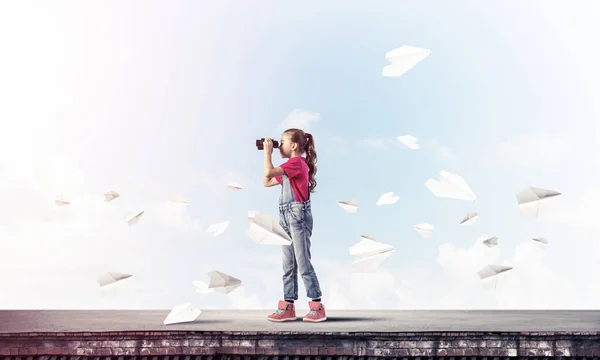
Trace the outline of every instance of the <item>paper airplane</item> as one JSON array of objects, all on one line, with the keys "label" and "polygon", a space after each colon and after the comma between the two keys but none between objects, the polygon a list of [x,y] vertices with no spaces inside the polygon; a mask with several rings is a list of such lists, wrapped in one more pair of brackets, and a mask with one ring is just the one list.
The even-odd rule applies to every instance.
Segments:
[{"label": "paper airplane", "polygon": [[396,203],[399,199],[398,195],[394,195],[394,192],[387,192],[382,195],[376,203],[377,206],[386,205],[390,205]]},{"label": "paper airplane", "polygon": [[356,213],[358,209],[358,201],[354,200],[343,200],[337,202],[339,206],[343,208],[346,212],[351,213]]},{"label": "paper airplane", "polygon": [[131,274],[127,274],[115,272],[109,272],[104,275],[98,278],[97,281],[101,287],[112,284],[114,284],[125,279],[132,277],[132,275]]},{"label": "paper airplane", "polygon": [[435,196],[440,197],[462,200],[474,201],[476,200],[476,196],[462,177],[445,171],[440,171],[440,181],[432,179],[426,180],[425,185]]},{"label": "paper airplane", "polygon": [[402,75],[426,58],[431,54],[430,50],[408,46],[402,46],[387,53],[385,57],[391,64],[384,67],[382,72],[382,76],[392,76],[397,77]]},{"label": "paper airplane", "polygon": [[488,247],[498,246],[498,238],[496,237],[491,237],[483,240],[482,243]]},{"label": "paper airplane", "polygon": [[104,200],[105,202],[109,202],[119,197],[121,195],[116,192],[112,191],[109,191],[104,194]]},{"label": "paper airplane", "polygon": [[535,244],[542,248],[545,248],[547,246],[548,242],[549,241],[545,238],[534,238],[531,240],[533,240]]},{"label": "paper airplane", "polygon": [[238,288],[242,284],[241,280],[216,270],[214,270],[207,272],[210,278],[210,282],[208,286],[209,289],[213,289],[217,292],[227,294]]},{"label": "paper airplane", "polygon": [[482,280],[486,278],[492,277],[510,270],[514,268],[513,267],[500,265],[487,265],[478,271],[479,276]]},{"label": "paper airplane", "polygon": [[398,136],[397,139],[410,149],[414,150],[419,149],[418,139],[410,135],[407,135],[403,136]]},{"label": "paper airplane", "polygon": [[281,226],[278,219],[270,215],[254,212],[250,218],[250,212],[248,219],[250,223],[250,227],[247,232],[248,236],[258,244],[273,245],[290,245],[292,241],[290,237]]},{"label": "paper airplane", "polygon": [[466,226],[470,226],[474,225],[477,221],[479,216],[477,212],[476,212],[470,211],[472,212],[468,212],[462,220],[461,219],[460,225]]},{"label": "paper airplane", "polygon": [[374,236],[370,235],[360,235],[360,239],[363,240],[367,240],[374,241],[377,239]]},{"label": "paper airplane", "polygon": [[186,205],[190,203],[184,198],[180,195],[177,194],[173,196],[170,202],[173,203],[181,204]]},{"label": "paper airplane", "polygon": [[138,224],[140,220],[144,213],[144,211],[141,211],[141,212],[132,217],[129,218],[128,223],[131,226]]},{"label": "paper airplane", "polygon": [[69,205],[71,203],[68,201],[64,200],[63,196],[57,196],[56,200],[54,201],[56,205],[61,206]]},{"label": "paper airplane", "polygon": [[520,211],[520,216],[528,218],[534,218],[538,216],[540,208],[540,203],[542,200],[550,198],[561,195],[561,193],[557,191],[550,190],[538,188],[531,186],[519,191],[516,195],[517,201]]},{"label": "paper airplane", "polygon": [[395,247],[391,245],[385,244],[369,239],[362,239],[359,243],[349,248],[350,255],[354,257],[353,270],[360,272],[368,272],[373,270],[379,266],[382,263],[395,251]]},{"label": "paper airplane", "polygon": [[231,182],[227,184],[227,189],[230,190],[239,190],[244,188],[238,183],[232,182]]},{"label": "paper airplane", "polygon": [[434,226],[430,224],[426,223],[422,223],[422,224],[415,225],[414,228],[423,238],[431,238],[433,235]]},{"label": "paper airplane", "polygon": [[190,322],[194,321],[202,312],[200,309],[191,307],[191,303],[183,303],[185,304],[176,305],[164,320],[163,323],[165,325]]},{"label": "paper airplane", "polygon": [[209,226],[206,231],[210,233],[214,236],[218,236],[224,233],[227,228],[229,224],[229,221],[225,221],[221,222],[209,225]]}]

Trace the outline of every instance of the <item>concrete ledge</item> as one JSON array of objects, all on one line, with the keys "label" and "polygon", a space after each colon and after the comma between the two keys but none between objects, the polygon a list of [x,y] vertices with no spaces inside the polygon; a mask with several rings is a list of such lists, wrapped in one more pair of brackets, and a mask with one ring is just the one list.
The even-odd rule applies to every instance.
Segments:
[{"label": "concrete ledge", "polygon": [[133,310],[2,310],[0,314],[0,360],[356,360],[436,358],[454,360],[493,360],[523,358],[595,358],[600,356],[600,311],[369,311],[330,311],[326,322],[313,324],[301,322],[272,323],[265,320],[271,310],[206,310],[195,322],[165,326],[161,323],[170,310],[137,311]]},{"label": "concrete ledge", "polygon": [[0,334],[0,356],[88,356],[95,357],[203,355],[210,356],[228,355],[255,358],[260,355],[284,357],[321,357],[325,358],[352,357],[390,357],[394,358],[415,357],[593,357],[600,356],[600,336],[596,332],[492,333],[473,332],[421,333],[326,333],[222,332],[175,332],[33,333]]}]

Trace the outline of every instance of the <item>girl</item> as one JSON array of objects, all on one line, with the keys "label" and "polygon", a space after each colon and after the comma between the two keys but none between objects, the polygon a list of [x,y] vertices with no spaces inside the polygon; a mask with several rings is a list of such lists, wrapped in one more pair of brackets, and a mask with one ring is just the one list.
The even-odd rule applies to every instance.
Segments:
[{"label": "girl", "polygon": [[[265,138],[264,144],[264,186],[269,187],[281,184],[282,189],[279,201],[280,224],[292,240],[292,245],[282,245],[283,255],[283,280],[284,300],[279,301],[277,311],[268,316],[268,320],[278,322],[296,320],[294,301],[298,299],[298,271],[302,277],[309,299],[310,312],[302,319],[306,322],[320,322],[326,320],[326,314],[321,299],[322,295],[316,273],[311,263],[310,242],[313,226],[310,198],[310,192],[314,192],[316,185],[315,179],[317,158],[312,135],[301,130],[292,128],[287,130],[282,134],[279,147],[281,157],[290,159],[279,167],[274,168],[272,161],[273,144],[271,138]],[[300,155],[306,152],[306,159]]]}]

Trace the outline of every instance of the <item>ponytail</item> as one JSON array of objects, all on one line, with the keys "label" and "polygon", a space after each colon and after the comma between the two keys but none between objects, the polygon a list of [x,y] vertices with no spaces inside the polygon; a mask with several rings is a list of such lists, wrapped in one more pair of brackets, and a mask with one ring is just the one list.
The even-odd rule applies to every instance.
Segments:
[{"label": "ponytail", "polygon": [[311,133],[305,133],[307,141],[305,149],[306,153],[306,159],[305,159],[309,169],[309,191],[312,193],[316,187],[317,183],[315,177],[317,170],[316,164],[317,162],[317,155],[315,149],[314,139]]}]

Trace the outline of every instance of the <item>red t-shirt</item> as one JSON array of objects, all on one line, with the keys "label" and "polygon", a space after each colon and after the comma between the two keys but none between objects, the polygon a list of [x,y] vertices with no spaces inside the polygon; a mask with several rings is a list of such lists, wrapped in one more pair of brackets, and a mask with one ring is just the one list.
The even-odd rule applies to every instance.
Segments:
[{"label": "red t-shirt", "polygon": [[[289,160],[281,165],[281,167],[289,178],[294,194],[296,201],[301,202],[305,201],[309,199],[309,170],[304,157],[298,156],[289,159]],[[282,176],[277,176],[275,177],[279,184],[282,184]]]}]

